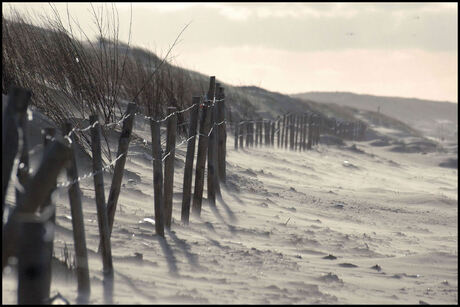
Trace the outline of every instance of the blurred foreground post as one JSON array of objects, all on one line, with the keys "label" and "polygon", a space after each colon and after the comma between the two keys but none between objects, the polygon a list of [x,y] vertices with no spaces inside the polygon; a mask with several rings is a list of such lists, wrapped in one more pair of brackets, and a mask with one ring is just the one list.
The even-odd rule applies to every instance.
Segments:
[{"label": "blurred foreground post", "polygon": [[18,265],[18,275],[17,304],[22,305],[36,304],[39,305],[47,305],[49,300],[49,286],[48,273],[51,269],[51,260],[52,254],[46,245],[48,241],[46,237],[47,228],[44,224],[48,222],[30,218],[26,221],[19,222],[19,232]]},{"label": "blurred foreground post", "polygon": [[5,199],[8,185],[13,167],[14,162],[18,149],[18,119],[26,114],[31,95],[30,91],[20,88],[13,87],[9,90],[7,104],[5,112],[2,111],[2,226],[3,224],[3,215],[5,203]]},{"label": "blurred foreground post", "polygon": [[[49,230],[53,230],[51,235],[51,239],[44,242],[49,251],[48,256],[50,257],[48,262],[51,262],[54,249],[54,231],[56,223],[56,214],[55,209],[50,217],[49,221],[45,221],[48,225],[53,226],[46,229]],[[44,138],[43,139],[44,148],[46,148],[51,141],[54,137],[56,133],[56,129],[51,127],[43,129],[42,133]],[[56,178],[53,181],[53,187],[51,191],[50,191],[46,200],[41,206],[40,211],[42,212],[46,210],[47,208],[51,207],[56,208],[52,203],[51,196],[52,192],[56,189]],[[50,293],[50,288],[52,276],[51,266],[49,266],[45,272],[45,283],[49,286],[46,290],[48,298]]]},{"label": "blurred foreground post", "polygon": [[8,263],[9,256],[16,256],[17,250],[17,244],[19,244],[19,224],[17,218],[20,214],[25,213],[34,214],[45,202],[55,187],[55,181],[60,171],[68,161],[70,157],[70,149],[59,141],[52,141],[46,149],[41,163],[37,171],[25,188],[25,194],[21,202],[16,205],[12,212],[10,217],[4,227],[2,234],[2,271]]}]

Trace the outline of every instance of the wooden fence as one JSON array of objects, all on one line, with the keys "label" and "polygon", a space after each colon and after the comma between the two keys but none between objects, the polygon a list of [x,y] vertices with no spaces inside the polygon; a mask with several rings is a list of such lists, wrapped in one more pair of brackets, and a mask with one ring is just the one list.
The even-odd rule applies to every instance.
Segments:
[{"label": "wooden fence", "polygon": [[[91,291],[80,186],[79,181],[93,177],[100,240],[99,251],[102,259],[104,282],[104,298],[106,303],[112,303],[114,274],[110,238],[114,223],[118,200],[135,117],[140,115],[150,122],[153,175],[153,207],[156,234],[164,238],[164,228],[172,228],[174,169],[175,149],[183,145],[187,146],[184,169],[181,212],[181,223],[189,224],[190,214],[199,216],[202,208],[205,174],[207,185],[207,200],[211,206],[216,206],[216,198],[222,197],[220,185],[226,183],[226,153],[227,123],[234,132],[234,149],[262,146],[300,151],[309,150],[319,142],[321,132],[345,138],[358,140],[363,137],[365,126],[362,122],[350,123],[322,117],[319,113],[286,114],[274,121],[260,119],[235,122],[226,121],[225,93],[223,87],[216,83],[215,77],[210,77],[209,89],[205,97],[193,96],[192,105],[183,110],[168,107],[168,116],[158,119],[138,113],[134,103],[128,104],[125,114],[118,122],[101,125],[96,114],[89,117],[89,126],[75,129],[68,120],[62,127],[63,138],[59,139],[53,129],[45,129],[43,158],[35,174],[29,173],[29,167],[26,113],[31,93],[25,89],[15,88],[10,90],[3,122],[2,149],[3,180],[2,215],[5,207],[5,196],[10,178],[14,179],[16,191],[16,204],[3,228],[2,249],[2,271],[8,263],[8,259],[13,256],[18,257],[18,304],[45,304],[50,302],[51,266],[54,234],[45,236],[45,229],[55,229],[55,206],[51,200],[51,193],[58,188],[67,188],[72,221],[78,288],[77,303],[88,303]],[[92,172],[79,177],[75,155],[76,133],[90,131],[92,158]],[[101,129],[121,126],[116,158],[104,166],[101,154]],[[113,166],[113,173],[107,202],[104,193],[103,172]],[[188,124],[188,134],[185,140],[177,144],[177,128]],[[166,124],[166,144],[163,152],[160,131],[162,122]],[[67,174],[67,182],[56,182],[59,172],[64,169]],[[189,111],[189,121],[178,123],[178,115]],[[192,198],[192,180],[193,170],[195,174],[194,192]],[[194,162],[196,146],[197,154]]]}]

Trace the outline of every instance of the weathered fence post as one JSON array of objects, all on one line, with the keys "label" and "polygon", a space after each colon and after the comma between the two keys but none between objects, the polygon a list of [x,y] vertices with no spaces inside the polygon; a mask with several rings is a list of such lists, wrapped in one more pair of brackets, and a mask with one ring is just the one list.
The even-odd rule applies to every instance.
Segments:
[{"label": "weathered fence post", "polygon": [[307,150],[311,150],[312,146],[312,142],[313,130],[312,132],[313,126],[312,119],[312,115],[310,112],[308,115],[308,137],[307,146]]},{"label": "weathered fence post", "polygon": [[258,147],[259,145],[259,125],[257,121],[255,123],[255,147]]},{"label": "weathered fence post", "polygon": [[37,171],[25,188],[26,193],[22,198],[22,202],[16,204],[8,220],[3,229],[2,236],[2,271],[8,263],[9,256],[16,256],[17,250],[19,227],[17,216],[23,213],[34,213],[41,207],[55,187],[55,182],[58,174],[70,157],[70,149],[63,144],[57,141],[52,141],[45,150],[42,161]]},{"label": "weathered fence post", "polygon": [[254,147],[254,123],[252,122],[249,123],[250,131],[250,146],[253,147]]},{"label": "weathered fence post", "polygon": [[[45,149],[54,137],[56,133],[56,129],[51,127],[42,129],[43,139],[43,144]],[[48,207],[53,206],[51,199],[51,194],[56,188],[56,180],[53,181],[54,185],[45,202],[41,205],[40,211],[42,212],[48,208]],[[44,282],[48,285],[47,292],[49,298],[52,274],[50,265],[47,272],[45,272],[45,279],[48,281]],[[54,249],[54,239],[48,240],[45,244],[49,251],[48,255],[51,255],[49,260],[51,263],[52,256]],[[54,238],[54,232],[56,221],[56,212],[54,211],[50,218],[50,220],[45,222],[53,223],[51,224],[54,226],[49,229],[53,229],[53,233],[51,237]]]},{"label": "weathered fence post", "polygon": [[274,138],[275,132],[275,122],[273,121],[269,122],[271,123],[271,139],[270,143],[271,147],[274,147],[274,140],[275,136]]},{"label": "weathered fence post", "polygon": [[308,119],[308,115],[306,114],[304,114],[302,115],[303,119],[303,142],[302,140],[303,151],[307,150],[306,149],[307,130]]},{"label": "weathered fence post", "polygon": [[289,135],[291,118],[291,114],[287,114],[286,119],[286,125],[285,138],[285,142],[284,146],[286,150],[288,147]]},{"label": "weathered fence post", "polygon": [[110,238],[107,210],[105,201],[103,177],[103,170],[101,152],[101,144],[100,140],[101,132],[101,127],[98,121],[98,115],[90,115],[91,133],[91,144],[94,178],[95,198],[96,202],[100,239],[102,243],[101,250],[103,266],[104,284],[104,298],[109,301],[113,293],[113,268]]},{"label": "weathered fence post", "polygon": [[153,168],[153,174],[154,196],[155,229],[157,235],[164,237],[164,214],[163,191],[163,178],[161,144],[160,126],[160,122],[152,119],[150,121],[152,144]]},{"label": "weathered fence post", "polygon": [[109,235],[111,234],[113,227],[115,214],[122,181],[123,175],[127,154],[128,149],[131,138],[132,131],[134,120],[136,108],[136,103],[129,103],[125,114],[126,118],[124,121],[118,144],[117,158],[120,157],[116,162],[107,204],[107,211],[109,227]]},{"label": "weathered fence post", "polygon": [[236,123],[235,121],[234,126],[235,130],[234,131],[234,136],[235,134],[234,141],[234,146],[235,150],[238,150],[238,143],[239,127],[239,123]]},{"label": "weathered fence post", "polygon": [[217,132],[217,157],[218,167],[219,173],[218,171],[220,181],[226,183],[226,140],[227,136],[226,133],[225,110],[225,96],[223,87],[219,86],[217,96],[217,119],[219,126]]},{"label": "weathered fence post", "polygon": [[294,141],[295,131],[295,115],[293,114],[289,117],[291,117],[290,124],[290,150],[294,150],[294,145],[295,139]]},{"label": "weathered fence post", "polygon": [[299,128],[298,126],[299,131],[298,148],[299,151],[301,152],[303,148],[303,143],[302,145],[303,137],[303,114],[299,114]]},{"label": "weathered fence post", "polygon": [[[193,168],[193,162],[194,158],[198,119],[199,106],[200,102],[200,97],[196,96],[192,100],[193,105],[197,106],[191,110],[190,116],[190,120],[188,138],[187,150],[184,170],[183,187],[182,209],[181,212],[181,221],[185,224],[189,223],[190,208]],[[235,137],[235,144],[237,150],[237,131]]]},{"label": "weathered fence post", "polygon": [[[17,127],[21,132],[21,137],[19,141],[22,141],[22,147],[20,155],[19,162],[17,170],[17,175],[18,183],[24,187],[26,186],[30,176],[29,173],[29,164],[28,139],[27,120],[28,122],[27,116],[27,112],[20,112],[17,117]],[[25,191],[20,191],[16,186],[15,193],[16,199],[16,203],[20,202],[20,198],[24,195]],[[19,132],[18,137],[19,139]]]},{"label": "weathered fence post", "polygon": [[277,148],[281,147],[280,146],[280,122],[281,120],[279,115],[277,118],[277,131],[276,129],[277,135]]},{"label": "weathered fence post", "polygon": [[250,147],[249,146],[251,131],[251,127],[249,127],[253,124],[250,122],[246,122],[246,147]]},{"label": "weathered fence post", "polygon": [[245,121],[240,121],[238,125],[239,125],[239,146],[242,150],[244,147],[244,133],[246,128],[244,122]]},{"label": "weathered fence post", "polygon": [[266,147],[270,146],[270,122],[268,121],[264,121],[265,140],[265,145]]},{"label": "weathered fence post", "polygon": [[[68,191],[72,220],[72,225],[74,242],[78,289],[78,293],[77,302],[84,304],[89,302],[90,290],[89,269],[87,255],[87,249],[84,228],[84,221],[81,200],[81,193],[78,180],[78,173],[75,156],[75,147],[76,139],[73,134],[69,136],[71,141],[70,146],[71,149],[70,162],[67,167],[67,178],[71,184],[69,187]],[[63,131],[65,135],[69,135],[72,130],[72,126],[70,122],[66,121],[63,126]]]},{"label": "weathered fence post", "polygon": [[286,114],[284,114],[283,117],[282,129],[281,134],[281,140],[280,144],[281,148],[284,147],[284,142],[286,126]]},{"label": "weathered fence post", "polygon": [[254,129],[258,130],[255,132],[255,137],[259,139],[258,140],[259,147],[262,147],[263,144],[262,139],[262,130],[261,119],[257,119],[259,120],[254,120],[254,124],[256,128]]},{"label": "weathered fence post", "polygon": [[164,210],[165,226],[169,229],[171,228],[172,214],[173,182],[174,184],[174,170],[175,148],[176,138],[177,116],[175,112],[177,108],[173,107],[168,107],[168,115],[169,117],[167,123],[167,140],[165,154],[167,155],[162,159],[165,159],[164,174],[164,186],[163,184],[164,192],[163,191],[164,198]]},{"label": "weathered fence post", "polygon": [[208,136],[210,128],[211,118],[211,110],[209,105],[205,104],[202,108],[202,111],[200,119],[200,127],[198,147],[196,167],[194,192],[192,208],[192,213],[200,217],[201,212],[204,178],[206,158],[207,154],[208,140]]},{"label": "weathered fence post", "polygon": [[[208,200],[211,205],[215,206],[215,197],[217,192],[218,176],[217,153],[217,142],[216,138],[217,134],[216,117],[216,112],[217,108],[215,104],[210,109],[211,125],[211,129],[209,137],[208,150],[208,159],[207,186],[207,190]],[[210,77],[210,83],[207,98],[210,105],[214,101],[215,93],[215,77]]]},{"label": "weathered fence post", "polygon": [[[13,167],[14,162],[18,149],[18,131],[17,127],[18,123],[18,118],[22,117],[26,112],[31,96],[31,92],[21,88],[12,87],[9,91],[8,96],[7,104],[5,112],[2,116],[2,218],[4,213],[5,199],[8,185]],[[2,219],[2,226],[3,224],[3,217]]]},{"label": "weathered fence post", "polygon": [[51,269],[51,261],[52,255],[51,251],[47,248],[46,243],[49,241],[45,239],[47,229],[44,221],[34,220],[29,216],[29,220],[20,222],[19,232],[18,263],[18,277],[17,302],[19,305],[30,304],[45,305],[49,304],[49,284],[48,273]]}]

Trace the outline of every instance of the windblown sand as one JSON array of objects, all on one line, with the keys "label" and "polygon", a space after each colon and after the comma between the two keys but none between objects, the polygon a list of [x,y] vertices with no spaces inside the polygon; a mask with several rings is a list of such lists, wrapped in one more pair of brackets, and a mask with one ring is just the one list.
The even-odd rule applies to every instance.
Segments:
[{"label": "windblown sand", "polygon": [[[202,303],[233,304],[307,304],[314,303],[335,304],[458,304],[458,169],[439,167],[439,163],[458,154],[433,152],[427,154],[393,152],[390,146],[372,146],[371,142],[347,142],[347,147],[355,143],[358,150],[348,150],[334,146],[321,145],[309,152],[295,152],[274,148],[233,149],[233,138],[230,134],[227,140],[227,182],[221,186],[223,198],[214,209],[204,200],[200,218],[191,215],[189,226],[180,223],[185,145],[177,149],[174,186],[173,222],[171,231],[166,231],[164,241],[155,234],[154,226],[143,219],[154,218],[152,171],[148,144],[145,148],[139,140],[132,139],[111,239],[115,277],[113,303],[120,304]],[[102,292],[102,258],[96,253],[99,240],[93,182],[88,179],[81,182],[91,281],[91,304],[104,303]],[[57,226],[54,252],[59,255],[65,243],[73,253],[72,227],[66,189],[60,189],[52,196],[57,206]],[[52,295],[58,292],[75,304],[77,286],[76,278],[54,270]],[[4,272],[2,279],[2,304],[16,303],[17,273],[14,267]],[[150,141],[149,127],[136,123],[135,134]],[[111,175],[106,173],[104,180],[107,200]],[[14,204],[14,192],[10,186],[7,201]],[[80,175],[90,170],[81,169]]]}]

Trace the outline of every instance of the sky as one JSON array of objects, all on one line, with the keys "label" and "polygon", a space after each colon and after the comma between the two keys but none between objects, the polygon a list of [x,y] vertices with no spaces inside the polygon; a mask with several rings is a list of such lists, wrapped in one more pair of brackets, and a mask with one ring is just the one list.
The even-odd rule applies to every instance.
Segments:
[{"label": "sky", "polygon": [[[274,2],[238,3],[220,2],[154,3],[140,2],[136,3],[116,3],[120,28],[120,40],[127,42],[131,25],[130,44],[150,49],[160,55],[164,55],[183,28],[188,24],[178,43],[172,50],[173,64],[209,75],[214,75],[220,81],[233,85],[253,85],[285,94],[291,94],[314,91],[342,91],[366,94],[458,102],[458,3],[338,3]],[[53,3],[57,9],[67,21],[67,6],[72,20],[77,20],[86,33],[96,33],[89,3]],[[16,7],[21,12],[29,11],[35,14],[49,14],[51,9],[48,3],[3,3],[3,15],[8,16],[8,6]],[[93,3],[96,10],[100,10],[101,3]],[[107,2],[106,7],[108,13],[111,4]]]}]

